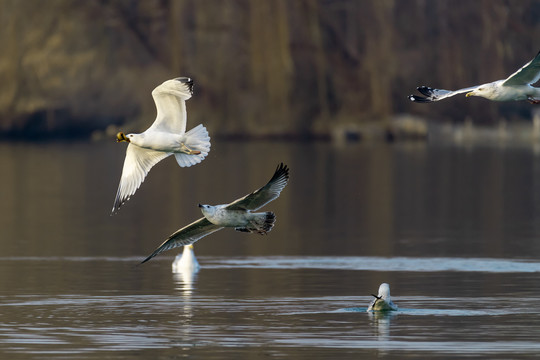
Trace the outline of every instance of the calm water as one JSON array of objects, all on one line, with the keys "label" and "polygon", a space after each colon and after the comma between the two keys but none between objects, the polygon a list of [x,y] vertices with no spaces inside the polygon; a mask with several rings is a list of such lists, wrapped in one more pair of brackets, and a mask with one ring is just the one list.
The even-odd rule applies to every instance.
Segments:
[{"label": "calm water", "polygon": [[[328,358],[443,359],[460,357],[494,359],[535,358],[540,351],[540,180],[540,154],[532,148],[485,146],[467,148],[426,144],[360,144],[338,147],[327,144],[254,143],[214,142],[209,158],[193,168],[182,169],[170,158],[157,165],[134,197],[114,217],[109,216],[121,171],[126,146],[109,142],[94,143],[34,144],[0,144],[0,359],[172,359],[188,357],[209,359]],[[135,266],[176,229],[200,217],[197,203],[226,203],[265,184],[281,160],[291,167],[291,180],[280,198],[265,207],[277,213],[277,225],[267,237],[224,230],[194,244],[202,269],[193,276],[171,273],[171,261],[178,251],[170,251],[141,266]],[[381,282],[388,282],[400,311],[387,315],[365,313],[366,308]]]}]

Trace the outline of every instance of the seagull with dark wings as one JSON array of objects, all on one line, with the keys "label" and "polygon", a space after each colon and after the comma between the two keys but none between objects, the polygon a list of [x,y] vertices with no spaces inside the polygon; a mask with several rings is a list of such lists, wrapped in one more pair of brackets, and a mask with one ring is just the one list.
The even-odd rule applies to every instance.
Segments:
[{"label": "seagull with dark wings", "polygon": [[425,96],[409,95],[409,99],[414,102],[427,103],[442,100],[462,93],[466,93],[466,97],[474,96],[478,96],[495,101],[514,101],[527,100],[532,104],[540,104],[540,88],[531,86],[540,80],[540,51],[533,59],[506,79],[500,80],[484,84],[452,91],[440,89],[435,89],[425,86],[421,86],[416,89]]},{"label": "seagull with dark wings", "polygon": [[189,245],[210,234],[227,227],[234,228],[238,231],[255,233],[266,235],[273,228],[276,218],[274,212],[253,212],[279,197],[281,192],[287,184],[289,179],[289,170],[287,166],[281,163],[277,168],[274,174],[267,184],[259,189],[251,193],[228,204],[218,205],[198,205],[204,217],[178,230],[174,233],[157,248],[154,252],[140,263],[146,262],[163,252],[177,247]]}]

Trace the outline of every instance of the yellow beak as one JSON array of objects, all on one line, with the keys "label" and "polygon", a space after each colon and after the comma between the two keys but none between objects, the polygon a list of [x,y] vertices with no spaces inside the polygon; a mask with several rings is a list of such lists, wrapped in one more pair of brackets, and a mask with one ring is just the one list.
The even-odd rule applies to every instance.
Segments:
[{"label": "yellow beak", "polygon": [[473,92],[470,92],[466,94],[466,97],[474,96]]},{"label": "yellow beak", "polygon": [[126,142],[130,142],[130,141],[125,135],[123,132],[118,132],[116,136],[116,140],[117,142],[121,142],[125,141]]}]

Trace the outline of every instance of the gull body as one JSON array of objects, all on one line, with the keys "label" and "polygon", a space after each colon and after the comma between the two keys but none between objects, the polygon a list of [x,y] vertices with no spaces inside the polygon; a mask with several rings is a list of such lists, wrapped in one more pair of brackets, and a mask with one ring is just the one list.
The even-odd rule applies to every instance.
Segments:
[{"label": "gull body", "polygon": [[382,283],[379,288],[377,296],[372,294],[375,298],[370,304],[367,311],[395,311],[399,309],[392,301],[390,294],[390,286],[386,283]]},{"label": "gull body", "polygon": [[287,166],[281,163],[277,168],[272,177],[266,185],[251,193],[228,204],[216,205],[217,206],[199,204],[203,217],[188,225],[178,230],[167,238],[155,251],[140,263],[146,262],[163,252],[181,246],[189,245],[212,233],[227,227],[234,228],[236,231],[257,233],[261,235],[265,235],[272,230],[276,219],[275,214],[269,211],[256,213],[252,211],[257,210],[278,197],[283,189],[287,185],[289,178],[289,170]]},{"label": "gull body", "polygon": [[526,100],[533,104],[540,104],[540,88],[531,86],[540,80],[540,51],[534,58],[514,73],[505,79],[457,90],[452,90],[436,89],[425,86],[421,86],[416,89],[424,96],[413,95],[409,95],[409,99],[414,102],[426,103],[433,102],[448,98],[458,94],[466,93],[466,97],[477,96],[481,97],[494,101],[521,101]]},{"label": "gull body", "polygon": [[209,222],[215,225],[225,227],[233,227],[238,231],[253,232],[257,232],[261,234],[265,234],[271,230],[275,221],[275,215],[271,212],[252,213],[250,210],[238,209],[228,209],[229,204],[215,205],[217,206],[199,204],[202,213]]},{"label": "gull body", "polygon": [[188,139],[188,135],[184,134],[174,134],[161,131],[154,131],[148,137],[146,133],[134,134],[127,134],[127,140],[121,140],[118,142],[125,141],[142,148],[171,153],[182,153],[190,155],[196,155],[200,153],[196,150],[190,150],[185,144]]},{"label": "gull body", "polygon": [[119,186],[112,210],[112,215],[136,192],[153,166],[163,159],[174,154],[178,165],[182,167],[188,167],[196,164],[204,160],[210,150],[210,138],[205,127],[201,124],[186,132],[187,115],[185,102],[193,95],[193,80],[185,77],[165,81],[151,92],[157,109],[157,115],[153,124],[144,132],[139,134],[133,133],[126,135],[122,132],[117,133],[117,142],[128,142],[125,159]]}]

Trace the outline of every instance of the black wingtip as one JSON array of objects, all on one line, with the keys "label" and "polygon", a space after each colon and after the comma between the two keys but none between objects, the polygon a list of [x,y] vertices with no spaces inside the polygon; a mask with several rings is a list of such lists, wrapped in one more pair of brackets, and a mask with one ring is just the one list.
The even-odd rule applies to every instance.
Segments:
[{"label": "black wingtip", "polygon": [[425,97],[421,96],[413,95],[412,94],[408,96],[408,99],[413,102],[424,103],[428,103],[433,102],[432,95],[433,97],[433,89],[427,86],[420,86],[416,88],[421,94],[425,96]]},{"label": "black wingtip", "polygon": [[187,85],[189,91],[193,96],[193,92],[194,84],[193,79],[189,77],[177,77],[179,78],[175,78],[175,80]]},{"label": "black wingtip", "polygon": [[277,167],[275,171],[274,175],[271,180],[273,180],[283,176],[284,177],[288,180],[289,178],[289,170],[288,166],[281,162]]},{"label": "black wingtip", "polygon": [[429,87],[425,86],[416,87],[418,88],[416,89],[422,94],[426,96],[431,96],[433,93],[433,89]]},{"label": "black wingtip", "polygon": [[415,95],[409,95],[409,100],[413,102],[424,103],[426,103],[433,102],[427,98]]},{"label": "black wingtip", "polygon": [[150,260],[154,257],[155,257],[155,255],[153,252],[152,254],[139,263],[138,265],[141,265]]}]

